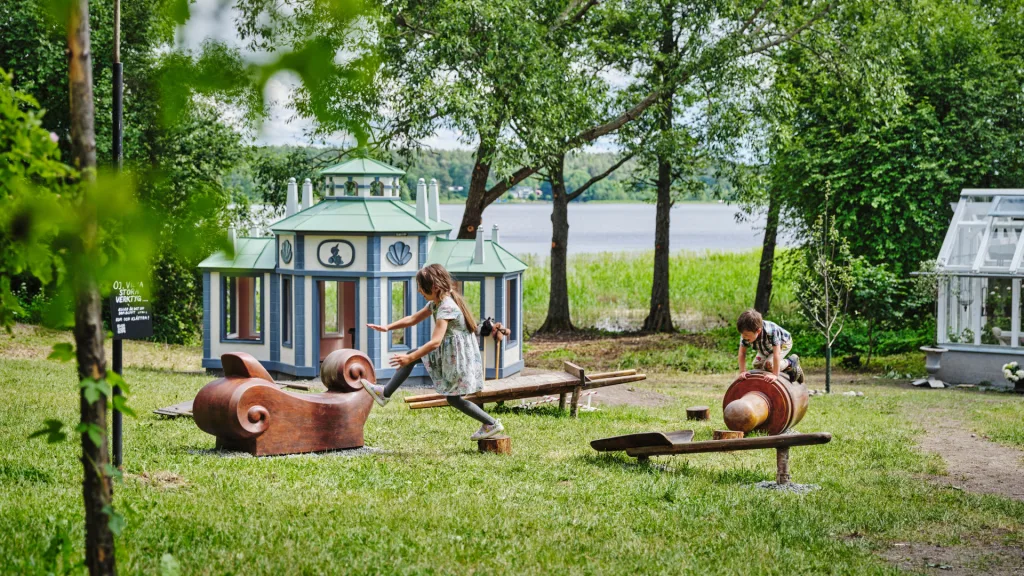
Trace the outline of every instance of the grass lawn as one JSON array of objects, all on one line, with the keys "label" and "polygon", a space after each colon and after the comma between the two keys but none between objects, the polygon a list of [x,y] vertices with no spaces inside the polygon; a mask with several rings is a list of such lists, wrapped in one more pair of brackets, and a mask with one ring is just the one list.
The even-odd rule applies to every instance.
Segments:
[{"label": "grass lawn", "polygon": [[[832,444],[792,450],[793,481],[818,484],[821,489],[803,496],[752,489],[749,484],[774,478],[774,452],[762,451],[655,458],[645,465],[621,455],[598,455],[587,444],[594,438],[639,431],[696,428],[697,439],[709,439],[714,422],[721,422],[720,399],[730,378],[726,375],[692,375],[648,365],[649,380],[635,384],[671,398],[662,408],[607,407],[574,420],[548,412],[499,414],[513,438],[513,456],[479,455],[467,438],[477,425],[449,408],[411,412],[399,401],[374,410],[366,426],[367,444],[387,452],[358,457],[328,455],[253,459],[209,454],[214,442],[188,419],[162,420],[149,411],[190,397],[211,378],[191,373],[197,361],[195,349],[138,344],[126,353],[133,405],[141,417],[125,421],[125,481],[115,487],[115,503],[128,523],[117,543],[121,573],[160,574],[161,564],[178,563],[182,574],[260,573],[430,574],[895,574],[898,570],[875,554],[897,541],[952,545],[981,538],[1019,547],[1024,541],[1024,503],[935,486],[925,476],[944,473],[942,459],[915,450],[916,416],[947,409],[963,414],[970,424],[1004,442],[1021,444],[1022,400],[1012,395],[956,391],[923,391],[864,376],[838,378],[837,391],[860,389],[865,397],[814,397],[799,432],[832,431]],[[49,417],[76,422],[78,404],[72,365],[43,360],[35,352],[63,335],[23,329],[17,344],[6,338],[0,346],[0,445],[0,565],[5,573],[54,573],[82,558],[81,466],[76,442],[53,445],[25,438]],[[712,425],[685,422],[685,407],[698,403],[712,406]]]}]

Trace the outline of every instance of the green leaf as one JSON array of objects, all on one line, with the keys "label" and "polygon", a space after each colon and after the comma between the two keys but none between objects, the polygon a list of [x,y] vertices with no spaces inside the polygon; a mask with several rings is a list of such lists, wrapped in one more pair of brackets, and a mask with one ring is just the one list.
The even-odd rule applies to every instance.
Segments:
[{"label": "green leaf", "polygon": [[95,446],[102,446],[104,439],[104,434],[102,429],[97,425],[89,423],[80,423],[75,430],[76,433],[89,435],[88,436]]},{"label": "green leaf", "polygon": [[47,419],[44,424],[44,428],[36,431],[29,435],[29,439],[43,436],[47,436],[47,443],[53,443],[61,442],[67,439],[67,435],[63,430],[64,422],[54,419]]},{"label": "green leaf", "polygon": [[65,362],[73,360],[75,356],[73,345],[69,343],[58,343],[53,346],[52,351],[47,358],[49,359]]},{"label": "green leaf", "polygon": [[103,465],[103,472],[108,476],[118,482],[123,482],[123,475],[122,471],[115,466],[108,462]]},{"label": "green leaf", "polygon": [[82,388],[84,397],[89,404],[93,404],[102,397],[110,397],[111,393],[111,389],[106,380],[95,380],[90,378],[86,378],[80,381],[80,387]]},{"label": "green leaf", "polygon": [[127,405],[127,398],[122,395],[114,395],[112,399],[113,409],[126,415],[133,418],[138,417],[135,411]]},{"label": "green leaf", "polygon": [[116,537],[120,536],[126,526],[126,522],[123,516],[115,510],[110,504],[103,507],[102,512],[108,516],[108,527],[114,535]]},{"label": "green leaf", "polygon": [[129,387],[123,377],[112,370],[108,370],[106,376],[107,382],[113,387],[119,388],[125,394],[129,393]]}]

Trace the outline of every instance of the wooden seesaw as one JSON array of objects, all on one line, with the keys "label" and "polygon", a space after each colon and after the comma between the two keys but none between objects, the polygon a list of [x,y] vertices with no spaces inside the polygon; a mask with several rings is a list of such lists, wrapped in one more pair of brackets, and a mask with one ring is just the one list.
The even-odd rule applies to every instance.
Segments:
[{"label": "wooden seesaw", "polygon": [[[506,378],[486,381],[482,392],[465,396],[465,399],[480,405],[490,402],[499,402],[536,397],[546,395],[559,395],[559,410],[565,410],[567,397],[571,393],[570,412],[571,417],[578,417],[579,405],[582,392],[597,388],[645,380],[647,375],[638,373],[634,369],[594,373],[587,375],[584,369],[570,362],[564,362],[563,371],[526,371],[522,374]],[[421,409],[447,406],[447,399],[441,394],[426,394],[406,397],[405,401],[411,409]]]},{"label": "wooden seesaw", "polygon": [[652,456],[688,454],[764,449],[776,449],[776,482],[779,486],[790,482],[789,451],[790,447],[824,444],[830,442],[831,434],[822,432],[805,434],[785,433],[800,421],[806,412],[808,405],[807,389],[802,385],[793,383],[783,376],[778,377],[766,372],[750,372],[736,379],[727,391],[723,400],[724,417],[728,428],[743,433],[753,430],[765,430],[770,436],[692,442],[694,430],[682,430],[668,433],[648,432],[600,439],[590,442],[593,448],[600,452],[623,451],[641,461],[647,461]]}]

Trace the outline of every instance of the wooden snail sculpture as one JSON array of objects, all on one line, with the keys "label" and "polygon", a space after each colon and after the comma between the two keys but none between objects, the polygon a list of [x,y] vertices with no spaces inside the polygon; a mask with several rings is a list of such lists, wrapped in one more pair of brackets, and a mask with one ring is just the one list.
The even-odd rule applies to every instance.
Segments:
[{"label": "wooden snail sculpture", "polygon": [[800,422],[806,412],[808,405],[808,391],[804,385],[791,382],[786,376],[776,376],[770,372],[753,371],[746,373],[734,381],[727,391],[723,400],[724,418],[725,424],[730,430],[748,432],[755,430],[764,430],[770,435],[781,434]]},{"label": "wooden snail sculpture", "polygon": [[364,444],[363,428],[373,404],[372,398],[364,392],[360,380],[376,381],[372,361],[358,350],[343,349],[334,351],[324,360],[320,376],[329,391],[319,394],[298,394],[279,389],[263,366],[251,355],[239,352],[225,354],[221,357],[224,377],[207,384],[196,396],[193,407],[194,420],[202,430],[216,437],[216,447],[224,449],[244,451],[257,456],[290,454],[360,447]]}]

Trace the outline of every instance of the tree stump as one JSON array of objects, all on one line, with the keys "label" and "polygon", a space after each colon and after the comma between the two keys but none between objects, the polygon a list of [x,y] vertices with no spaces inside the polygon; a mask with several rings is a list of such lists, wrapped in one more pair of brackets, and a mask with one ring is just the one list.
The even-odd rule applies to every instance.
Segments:
[{"label": "tree stump", "polygon": [[694,406],[686,409],[687,416],[687,420],[694,420],[705,421],[710,419],[709,406]]},{"label": "tree stump", "polygon": [[511,454],[511,441],[509,436],[505,435],[501,435],[490,438],[478,440],[478,451],[482,453],[489,452],[499,454]]},{"label": "tree stump", "polygon": [[713,430],[713,440],[719,440],[736,439],[743,438],[745,434],[741,431],[723,430]]}]

